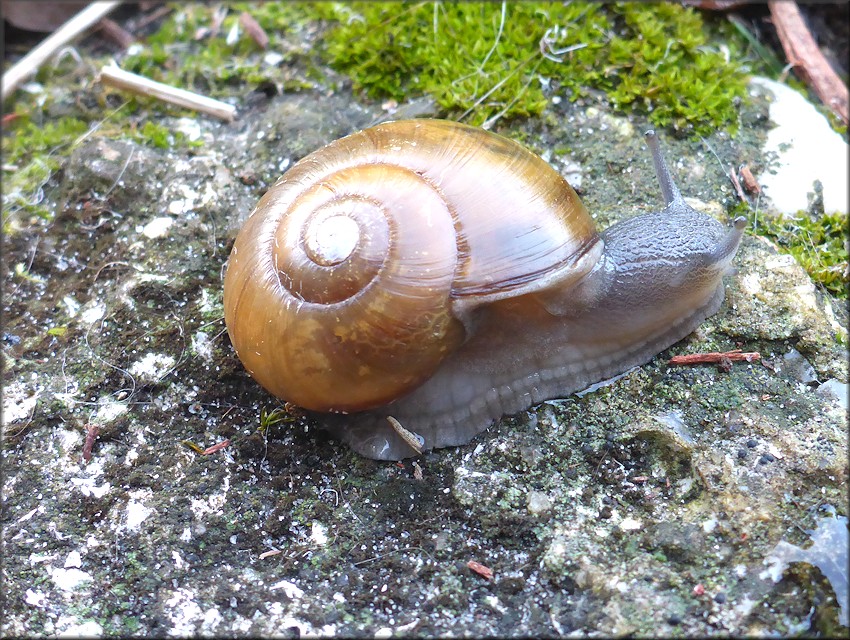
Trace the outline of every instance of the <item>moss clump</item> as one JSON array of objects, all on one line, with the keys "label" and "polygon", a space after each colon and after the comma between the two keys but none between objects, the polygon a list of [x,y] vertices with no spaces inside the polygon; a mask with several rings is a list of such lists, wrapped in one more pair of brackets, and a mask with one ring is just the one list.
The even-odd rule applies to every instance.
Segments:
[{"label": "moss clump", "polygon": [[88,130],[88,124],[82,120],[70,117],[61,117],[54,121],[39,121],[19,111],[16,118],[7,127],[3,137],[4,153],[4,165],[17,167],[13,174],[7,176],[3,191],[4,232],[10,233],[10,215],[17,211],[46,218],[50,217],[50,211],[42,202],[41,189],[61,164],[65,149]]},{"label": "moss clump", "polygon": [[411,93],[427,93],[452,114],[470,113],[469,120],[478,125],[494,118],[539,114],[546,103],[546,86],[567,93],[572,100],[602,90],[616,106],[633,108],[647,115],[657,126],[672,126],[702,134],[719,127],[734,129],[737,119],[734,103],[745,96],[744,70],[736,61],[736,50],[727,59],[721,51],[711,48],[699,13],[674,4],[623,4],[604,6],[591,3],[507,3],[503,20],[501,3],[428,3],[385,3],[321,4],[315,9],[332,22],[321,43],[333,67],[350,75],[357,87],[376,97],[408,99]]},{"label": "moss clump", "polygon": [[[848,215],[839,213],[827,214],[815,217],[801,211],[797,216],[780,216],[776,218],[759,218],[757,232],[775,241],[782,251],[793,255],[815,281],[832,294],[840,298],[847,298],[850,267],[848,263],[848,247],[846,241],[848,234]],[[756,221],[750,220],[755,230]]]},{"label": "moss clump", "polygon": [[[429,94],[454,118],[464,115],[472,124],[482,124],[497,118],[540,114],[547,103],[549,93],[564,94],[573,100],[603,91],[615,106],[644,113],[653,123],[704,135],[718,128],[735,129],[737,122],[736,101],[745,97],[745,70],[738,60],[745,59],[746,40],[729,25],[721,37],[730,49],[726,53],[709,45],[708,31],[699,12],[673,4],[517,3],[467,3],[435,2],[343,3],[319,2],[315,3],[234,3],[214,34],[195,39],[212,25],[214,9],[204,5],[187,5],[163,23],[158,32],[150,36],[144,48],[125,59],[123,68],[164,81],[215,95],[232,95],[234,85],[274,82],[307,83],[291,66],[280,66],[280,62],[308,61],[308,75],[321,76],[325,62],[351,77],[356,88],[375,98],[405,101],[418,94]],[[269,51],[281,53],[273,64],[265,60],[258,45],[239,28],[239,13],[250,13],[270,38]]]},{"label": "moss clump", "polygon": [[[216,13],[222,8],[199,4],[181,5],[174,14],[165,20],[157,32],[148,37],[144,47],[128,56],[122,63],[122,68],[171,84],[184,87],[216,97],[228,97],[234,95],[233,87],[245,84],[259,84],[282,79],[278,64],[292,60],[299,54],[291,45],[285,44],[282,34],[308,21],[309,5],[298,3],[232,3],[214,33],[210,28],[216,21]],[[271,64],[264,60],[261,47],[248,35],[240,24],[240,15],[244,11],[256,19],[266,31],[270,41],[269,50],[280,54],[281,59]]]}]

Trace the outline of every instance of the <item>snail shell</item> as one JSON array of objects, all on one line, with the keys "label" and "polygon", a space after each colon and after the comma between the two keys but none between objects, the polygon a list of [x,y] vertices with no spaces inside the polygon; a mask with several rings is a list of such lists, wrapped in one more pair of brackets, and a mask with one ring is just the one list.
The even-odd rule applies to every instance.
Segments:
[{"label": "snail shell", "polygon": [[[413,455],[411,433],[428,449],[465,442],[501,415],[518,411],[549,397],[565,395],[642,362],[692,330],[694,322],[680,323],[681,313],[649,311],[649,337],[643,320],[630,331],[623,301],[605,300],[624,271],[605,253],[606,245],[574,190],[546,162],[511,140],[462,124],[434,119],[384,123],[338,140],[310,154],[285,173],[261,199],[239,233],[231,253],[224,285],[225,321],[236,352],[250,374],[272,394],[314,412],[331,412],[322,421],[365,456],[390,459]],[[703,253],[714,250],[724,235],[722,225],[702,215],[706,239],[696,243]],[[720,304],[723,288],[710,281],[708,294],[695,301],[700,321]],[[597,328],[607,313],[623,324],[612,328],[626,337],[613,339]],[[400,436],[392,421],[409,432]]]},{"label": "snail shell", "polygon": [[358,411],[382,405],[420,385],[465,340],[469,311],[482,304],[544,288],[551,279],[577,279],[594,265],[585,258],[599,241],[591,220],[574,191],[547,163],[515,142],[469,126],[444,121],[403,121],[384,124],[341,139],[306,157],[288,172],[264,195],[236,239],[225,281],[225,317],[234,347],[251,375],[273,394],[316,411]]}]

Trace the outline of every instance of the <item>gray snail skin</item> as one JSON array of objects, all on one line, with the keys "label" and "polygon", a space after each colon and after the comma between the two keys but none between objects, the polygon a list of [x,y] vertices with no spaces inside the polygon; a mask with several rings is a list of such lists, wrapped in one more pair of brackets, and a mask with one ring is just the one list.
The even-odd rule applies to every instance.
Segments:
[{"label": "gray snail skin", "polygon": [[625,219],[599,234],[575,191],[545,161],[511,140],[477,128],[442,120],[412,120],[385,123],[336,140],[295,163],[263,196],[235,239],[224,282],[225,320],[232,344],[248,372],[272,394],[305,409],[362,456],[393,461],[430,449],[465,444],[501,416],[516,413],[545,400],[568,395],[641,364],[690,333],[721,306],[724,295],[722,276],[729,272],[745,226],[741,217],[729,228],[687,206],[672,179],[653,131],[645,133],[666,205],[661,211]]}]

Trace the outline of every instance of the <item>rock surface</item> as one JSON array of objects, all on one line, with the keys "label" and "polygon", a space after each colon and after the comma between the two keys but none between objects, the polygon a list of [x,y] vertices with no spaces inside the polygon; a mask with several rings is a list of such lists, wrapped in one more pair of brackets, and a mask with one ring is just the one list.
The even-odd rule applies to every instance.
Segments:
[{"label": "rock surface", "polygon": [[[282,96],[227,127],[198,118],[205,145],[185,157],[93,135],[74,153],[52,198],[62,205],[51,224],[7,238],[4,308],[4,635],[396,635],[763,634],[837,630],[839,612],[828,580],[792,567],[777,581],[764,568],[780,541],[803,547],[824,507],[847,505],[846,405],[831,390],[847,389],[846,332],[835,319],[831,300],[820,293],[798,265],[765,240],[745,237],[723,308],[692,336],[607,386],[506,418],[465,447],[437,451],[414,462],[379,463],[361,458],[301,419],[269,413],[280,405],[249,378],[231,350],[221,318],[221,273],[237,223],[282,170],[318,145],[377,120],[383,114],[346,96],[306,94]],[[567,101],[552,107],[553,126],[528,122],[525,133],[540,153],[556,145],[573,150],[569,158],[545,154],[556,168],[581,169],[582,197],[601,225],[661,203],[649,156],[638,137],[620,134],[643,126]],[[729,188],[710,153],[687,142],[663,139],[685,193],[721,216]],[[720,367],[669,367],[670,355],[736,349],[760,352],[763,360]],[[727,166],[758,153],[756,135],[733,141],[719,133],[709,141]],[[201,456],[183,441],[205,448],[228,440],[223,449]],[[762,103],[744,120],[766,128]],[[91,460],[83,458],[88,433]]]},{"label": "rock surface", "polygon": [[[751,80],[751,87],[754,91],[766,93],[771,99],[769,114],[773,124],[763,148],[765,157],[773,158],[765,171],[759,175],[759,181],[776,210],[782,213],[792,215],[801,210],[815,208],[828,213],[837,212],[847,213],[850,200],[847,175],[850,170],[847,142],[831,128],[826,118],[798,92],[783,84],[760,76]],[[821,202],[815,203],[817,197]]]}]

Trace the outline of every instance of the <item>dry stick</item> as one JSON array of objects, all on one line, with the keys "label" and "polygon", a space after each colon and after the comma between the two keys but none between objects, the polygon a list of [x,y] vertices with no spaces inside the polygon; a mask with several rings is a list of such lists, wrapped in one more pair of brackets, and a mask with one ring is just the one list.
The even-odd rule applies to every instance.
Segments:
[{"label": "dry stick", "polygon": [[90,461],[94,442],[99,432],[99,427],[95,424],[86,424],[86,435],[82,454],[83,460],[87,463]]},{"label": "dry stick", "polygon": [[69,20],[4,73],[2,79],[2,100],[5,101],[24,81],[35,73],[46,60],[69,42],[96,23],[121,3],[117,0],[94,2]]},{"label": "dry stick", "polygon": [[804,22],[796,2],[771,0],[768,4],[773,22],[789,63],[793,66],[798,75],[811,86],[822,102],[840,117],[844,123],[848,124],[848,89],[831,67],[820,50]]},{"label": "dry stick", "polygon": [[102,18],[99,24],[100,31],[104,37],[110,40],[125,50],[129,48],[135,41],[135,36],[124,29],[119,24],[108,18]]},{"label": "dry stick", "polygon": [[227,447],[230,443],[230,438],[209,447],[204,450],[200,455],[209,455]]},{"label": "dry stick", "polygon": [[759,360],[762,356],[757,352],[741,352],[741,350],[735,350],[726,352],[710,352],[673,356],[667,363],[673,365],[708,364],[721,364],[725,361],[742,361],[751,362],[755,360]]},{"label": "dry stick", "polygon": [[100,73],[100,79],[104,84],[141,95],[154,97],[166,102],[205,113],[221,119],[227,122],[231,122],[235,119],[236,108],[226,103],[188,91],[157,82],[145,77],[125,71],[115,66],[105,66]]}]

